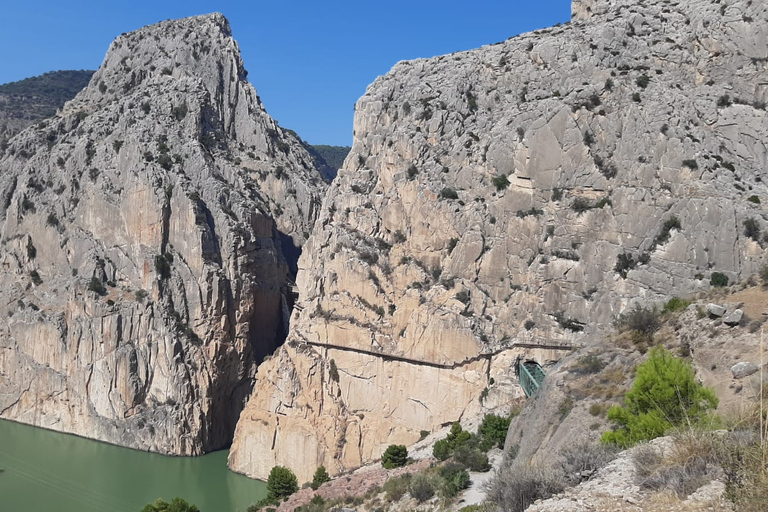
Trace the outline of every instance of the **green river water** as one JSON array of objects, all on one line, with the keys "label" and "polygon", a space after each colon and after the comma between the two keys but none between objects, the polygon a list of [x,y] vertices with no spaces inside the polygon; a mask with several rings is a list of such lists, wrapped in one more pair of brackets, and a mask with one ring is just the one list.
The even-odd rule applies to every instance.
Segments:
[{"label": "green river water", "polygon": [[266,496],[266,484],[229,471],[226,465],[228,451],[224,450],[200,457],[169,457],[120,447],[7,421],[0,421],[0,512],[140,512],[144,505],[160,498],[169,501],[177,495],[198,506],[201,512],[244,512],[248,506]]}]

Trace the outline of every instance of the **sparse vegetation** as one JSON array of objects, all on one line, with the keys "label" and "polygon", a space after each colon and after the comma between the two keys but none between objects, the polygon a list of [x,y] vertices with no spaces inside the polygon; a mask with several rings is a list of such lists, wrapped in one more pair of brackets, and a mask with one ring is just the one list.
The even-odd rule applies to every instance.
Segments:
[{"label": "sparse vegetation", "polygon": [[761,229],[758,221],[754,218],[751,217],[743,221],[744,231],[744,236],[752,239],[758,242],[761,240]]},{"label": "sparse vegetation", "polygon": [[446,187],[442,189],[440,193],[440,197],[444,199],[454,199],[452,200],[458,199],[458,194],[454,189]]},{"label": "sparse vegetation", "polygon": [[596,355],[590,354],[579,357],[575,363],[569,368],[569,371],[578,374],[593,374],[598,373],[603,370],[607,364],[603,359]]},{"label": "sparse vegetation", "polygon": [[493,178],[492,181],[497,191],[502,191],[509,187],[510,182],[506,175],[502,174]]}]

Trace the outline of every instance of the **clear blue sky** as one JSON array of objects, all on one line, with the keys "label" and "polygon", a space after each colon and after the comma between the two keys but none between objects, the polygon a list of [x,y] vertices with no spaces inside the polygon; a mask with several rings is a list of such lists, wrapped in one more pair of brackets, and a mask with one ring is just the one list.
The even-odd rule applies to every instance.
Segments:
[{"label": "clear blue sky", "polygon": [[7,0],[0,11],[0,84],[59,69],[97,69],[115,36],[163,20],[219,11],[228,17],[252,82],[270,114],[284,127],[292,129],[311,144],[349,145],[352,141],[353,105],[371,82],[401,60],[440,55],[502,41],[514,35],[568,21],[570,17],[570,0],[473,0],[460,2],[432,0],[348,1],[264,1],[138,0],[121,2],[95,1]]}]

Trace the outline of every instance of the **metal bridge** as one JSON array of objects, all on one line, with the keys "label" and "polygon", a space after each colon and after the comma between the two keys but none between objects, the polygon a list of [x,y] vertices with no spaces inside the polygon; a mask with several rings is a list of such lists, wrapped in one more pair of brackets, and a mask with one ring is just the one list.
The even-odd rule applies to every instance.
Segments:
[{"label": "metal bridge", "polygon": [[529,360],[525,361],[518,359],[516,366],[516,371],[520,384],[524,391],[527,397],[529,397],[535,393],[541,385],[545,377],[545,373],[541,366],[537,362]]}]

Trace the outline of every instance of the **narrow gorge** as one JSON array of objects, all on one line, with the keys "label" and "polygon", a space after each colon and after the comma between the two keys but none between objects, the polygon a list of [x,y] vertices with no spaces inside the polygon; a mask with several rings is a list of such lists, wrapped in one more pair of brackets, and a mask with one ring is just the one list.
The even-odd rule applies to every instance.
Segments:
[{"label": "narrow gorge", "polygon": [[[378,460],[389,445],[411,445],[457,421],[475,423],[487,413],[508,414],[523,393],[514,370],[520,360],[550,365],[585,347],[596,347],[621,314],[637,304],[652,305],[710,290],[715,282],[739,283],[766,265],[768,180],[768,6],[747,0],[573,0],[572,21],[469,51],[399,63],[372,83],[355,105],[354,144],[338,174],[320,163],[311,147],[269,117],[248,77],[228,21],[219,13],[163,22],[117,37],[86,88],[49,119],[31,125],[0,146],[0,372],[0,417],[137,449],[175,455],[199,455],[230,445],[230,469],[263,480],[276,464],[292,469],[302,484],[322,465],[332,477]],[[555,415],[559,383],[549,380],[535,405],[526,408],[509,432],[532,439],[526,458],[554,435],[536,423],[538,416]]]}]

